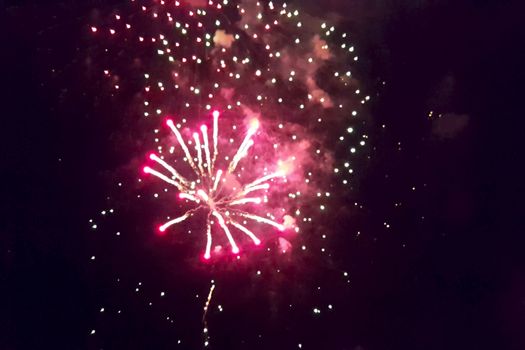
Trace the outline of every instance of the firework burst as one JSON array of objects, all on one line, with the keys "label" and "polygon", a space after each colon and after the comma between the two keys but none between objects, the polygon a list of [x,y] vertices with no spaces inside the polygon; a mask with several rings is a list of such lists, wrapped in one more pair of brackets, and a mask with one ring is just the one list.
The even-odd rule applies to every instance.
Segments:
[{"label": "firework burst", "polygon": [[[204,348],[211,344],[207,317],[217,317],[229,303],[226,295],[233,298],[230,305],[250,305],[248,298],[258,304],[263,293],[285,296],[272,297],[272,309],[287,312],[300,308],[296,296],[301,294],[318,295],[326,270],[320,272],[325,260],[334,267],[332,243],[342,216],[349,217],[341,198],[357,188],[354,171],[360,164],[369,137],[364,133],[367,115],[363,107],[370,99],[353,73],[358,60],[351,35],[336,28],[334,23],[303,13],[285,4],[250,0],[160,1],[136,0],[115,10],[110,17],[96,16],[87,28],[94,39],[87,62],[90,72],[104,72],[104,89],[112,100],[125,102],[113,116],[123,128],[118,133],[128,147],[117,147],[127,156],[153,150],[144,166],[145,176],[155,175],[143,187],[143,176],[135,177],[138,166],[133,157],[108,197],[120,204],[113,219],[128,243],[119,246],[124,258],[134,241],[147,249],[152,235],[142,233],[157,224],[158,233],[171,233],[190,244],[198,244],[198,260],[218,259],[221,255],[228,255],[238,262],[235,269],[200,263],[196,271],[210,275],[211,283],[202,318]],[[177,281],[174,291],[191,290],[191,300],[202,306],[202,285],[193,285],[194,267],[177,260],[175,269],[169,268],[169,279]],[[247,272],[254,290],[223,294],[223,288],[231,289],[233,279],[243,279]],[[191,324],[187,318],[176,321],[169,308],[177,305],[177,301],[159,309],[167,321],[183,333],[182,326]],[[173,266],[163,255],[165,247],[163,241],[153,253],[163,266]],[[194,253],[186,246],[177,255],[170,251],[169,260]],[[308,306],[316,319],[323,308],[316,302]],[[337,271],[338,276],[349,286],[347,271]],[[174,273],[188,273],[188,279],[172,278]],[[159,129],[166,115],[176,116]],[[218,329],[214,340],[219,345],[222,332]],[[95,231],[99,222],[94,219],[89,223]],[[177,343],[193,341],[184,335]],[[139,283],[134,291],[140,294],[143,286]],[[145,207],[155,211],[152,219]],[[288,292],[295,296],[287,303]],[[142,258],[151,259],[151,251]],[[211,116],[202,121],[203,113]],[[126,225],[133,227],[128,235]],[[132,177],[126,170],[134,169]],[[182,309],[172,313],[182,315]],[[363,208],[356,200],[355,207]],[[217,303],[212,307],[212,296]]]},{"label": "firework burst", "polygon": [[161,157],[153,153],[148,158],[162,167],[164,172],[157,171],[148,166],[143,168],[145,173],[154,175],[169,184],[177,188],[179,192],[179,198],[196,205],[180,216],[170,220],[159,226],[159,230],[163,232],[173,225],[180,223],[191,217],[199,210],[207,211],[206,228],[207,241],[204,256],[206,260],[211,258],[212,236],[212,228],[216,223],[226,236],[231,248],[232,253],[238,254],[240,250],[230,229],[233,228],[249,237],[256,246],[262,242],[246,225],[252,222],[268,225],[280,231],[285,231],[285,225],[278,222],[272,218],[256,215],[256,209],[260,204],[268,201],[267,194],[270,188],[270,182],[280,178],[286,178],[286,171],[284,167],[276,165],[276,169],[271,173],[266,172],[252,181],[235,187],[226,186],[227,178],[233,176],[240,178],[236,171],[239,163],[248,155],[249,149],[255,144],[253,139],[260,125],[258,119],[251,119],[244,138],[231,159],[226,155],[225,159],[231,160],[225,170],[218,168],[217,159],[219,154],[218,145],[219,111],[213,111],[212,150],[210,146],[207,125],[202,125],[200,129],[201,134],[196,132],[192,134],[195,147],[196,158],[192,155],[180,132],[172,119],[167,119],[166,124],[174,134],[184,154],[184,159],[190,166],[193,172],[193,179],[186,178]]}]

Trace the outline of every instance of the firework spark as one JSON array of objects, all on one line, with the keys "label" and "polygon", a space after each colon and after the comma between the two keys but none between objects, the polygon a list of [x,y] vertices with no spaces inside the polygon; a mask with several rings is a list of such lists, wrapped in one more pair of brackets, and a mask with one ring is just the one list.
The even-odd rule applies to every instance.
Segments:
[{"label": "firework spark", "polygon": [[[175,135],[178,142],[185,155],[184,159],[190,166],[193,171],[194,180],[187,179],[155,153],[148,157],[168,172],[169,176],[148,166],[143,168],[144,172],[155,176],[176,188],[179,192],[179,198],[187,200],[197,205],[176,218],[172,219],[159,226],[159,230],[163,232],[173,225],[183,222],[200,210],[207,211],[206,228],[206,235],[207,241],[204,256],[206,260],[211,258],[212,236],[212,228],[215,222],[225,235],[231,247],[232,253],[238,254],[240,250],[230,229],[234,228],[249,237],[256,246],[262,242],[246,225],[246,220],[271,226],[281,231],[286,230],[284,225],[272,219],[258,215],[252,212],[254,207],[262,203],[270,188],[270,182],[277,178],[286,178],[286,173],[281,169],[269,174],[265,174],[248,183],[233,189],[227,189],[223,185],[225,181],[224,173],[239,177],[236,171],[238,165],[248,154],[249,149],[255,144],[253,138],[260,126],[258,119],[251,119],[245,137],[231,159],[226,171],[219,169],[215,171],[218,154],[218,125],[219,111],[213,111],[213,129],[212,133],[213,157],[208,137],[208,129],[206,125],[201,126],[202,142],[199,133],[192,133],[196,154],[196,162],[181,134],[172,120],[168,119],[166,123]],[[239,223],[242,219],[244,224]]]}]

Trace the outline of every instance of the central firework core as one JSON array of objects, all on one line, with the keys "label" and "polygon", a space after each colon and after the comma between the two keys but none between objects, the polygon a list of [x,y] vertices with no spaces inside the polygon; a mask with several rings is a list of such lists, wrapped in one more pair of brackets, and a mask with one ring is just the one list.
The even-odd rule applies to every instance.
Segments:
[{"label": "central firework core", "polygon": [[214,198],[209,196],[208,195],[207,193],[202,190],[199,190],[198,193],[201,198],[205,201],[210,208],[210,210],[214,211],[215,209],[215,205]]},{"label": "central firework core", "polygon": [[177,127],[171,119],[166,120],[166,124],[174,134],[185,155],[184,159],[190,166],[196,177],[194,181],[183,176],[164,160],[163,156],[150,154],[149,158],[164,168],[171,175],[168,176],[147,166],[143,169],[145,173],[151,174],[176,187],[179,192],[179,198],[193,203],[197,206],[189,210],[181,216],[168,221],[160,226],[159,230],[163,232],[169,227],[185,220],[200,210],[207,210],[207,243],[204,258],[208,260],[211,256],[212,237],[211,232],[212,225],[217,223],[225,234],[235,255],[240,251],[230,231],[230,227],[234,227],[246,235],[257,245],[261,243],[260,239],[250,230],[246,226],[248,220],[269,225],[281,231],[285,229],[284,225],[279,223],[268,213],[266,217],[254,214],[248,210],[253,210],[253,205],[257,205],[267,200],[266,195],[270,187],[270,182],[277,178],[287,177],[285,171],[279,169],[271,173],[266,173],[262,176],[247,184],[232,187],[226,185],[228,178],[235,177],[235,172],[239,163],[248,153],[254,142],[252,138],[256,133],[260,125],[257,119],[251,119],[244,139],[229,163],[227,170],[216,169],[216,163],[218,155],[218,125],[219,111],[213,111],[212,153],[210,146],[206,124],[201,126],[202,142],[200,133],[193,133],[193,139],[195,146],[196,158],[192,157],[186,143]]}]

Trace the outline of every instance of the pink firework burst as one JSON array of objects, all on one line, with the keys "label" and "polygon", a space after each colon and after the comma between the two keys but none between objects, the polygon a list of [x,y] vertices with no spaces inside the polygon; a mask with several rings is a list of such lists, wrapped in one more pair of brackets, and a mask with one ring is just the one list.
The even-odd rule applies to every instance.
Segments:
[{"label": "pink firework burst", "polygon": [[256,246],[262,242],[246,225],[251,221],[257,223],[268,225],[280,231],[284,231],[287,225],[279,223],[272,218],[265,217],[255,213],[257,205],[267,201],[271,182],[278,178],[286,178],[287,170],[281,165],[276,165],[274,172],[266,172],[251,182],[232,187],[225,185],[227,177],[236,176],[236,170],[239,164],[248,154],[254,143],[253,139],[260,125],[258,119],[254,118],[249,122],[244,139],[232,157],[224,157],[229,160],[228,166],[223,169],[217,168],[218,148],[218,127],[219,111],[213,111],[213,120],[212,141],[210,145],[207,125],[200,126],[200,133],[196,132],[192,134],[196,157],[192,155],[179,130],[172,120],[168,119],[166,123],[175,136],[184,154],[184,159],[190,166],[193,172],[192,178],[185,177],[161,157],[153,153],[148,157],[163,168],[162,172],[147,166],[143,168],[145,173],[153,175],[178,189],[180,198],[196,205],[180,216],[166,222],[160,226],[159,230],[163,232],[173,225],[183,222],[201,210],[207,211],[206,230],[207,241],[204,256],[206,260],[211,259],[212,231],[213,224],[217,223],[229,242],[232,253],[238,254],[240,250],[230,229],[234,229],[249,237]]}]

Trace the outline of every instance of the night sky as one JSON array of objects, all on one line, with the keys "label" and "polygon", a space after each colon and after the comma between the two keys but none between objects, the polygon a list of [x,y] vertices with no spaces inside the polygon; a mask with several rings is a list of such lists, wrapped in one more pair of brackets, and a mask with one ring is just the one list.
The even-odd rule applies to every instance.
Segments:
[{"label": "night sky", "polygon": [[[519,1],[364,1],[297,1],[290,5],[321,18],[337,19],[337,26],[351,35],[360,59],[352,68],[361,89],[373,98],[366,106],[366,123],[358,123],[368,142],[353,161],[355,176],[344,189],[327,177],[332,199],[324,216],[313,214],[321,227],[311,235],[328,234],[327,240],[304,238],[314,248],[326,247],[329,252],[300,254],[300,242],[288,256],[255,251],[241,265],[229,258],[207,264],[189,257],[202,250],[203,240],[192,244],[173,235],[160,238],[153,230],[159,219],[147,204],[154,201],[133,201],[134,191],[148,192],[147,186],[116,193],[114,182],[136,178],[148,147],[137,141],[152,125],[139,122],[131,105],[136,104],[140,82],[125,78],[127,69],[122,69],[122,92],[112,93],[98,69],[101,47],[110,45],[93,39],[90,25],[129,5],[125,1],[2,1],[1,31],[2,63],[2,219],[0,225],[1,272],[0,341],[1,349],[203,349],[202,310],[213,278],[217,286],[207,315],[210,349],[525,349],[525,282],[523,206],[523,93],[524,33]],[[337,164],[348,156],[326,142]],[[100,220],[101,209],[118,208],[112,219]],[[322,134],[337,139],[336,121]],[[101,225],[94,231],[90,218]],[[117,239],[114,232],[130,232]]]}]

